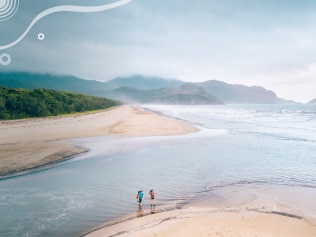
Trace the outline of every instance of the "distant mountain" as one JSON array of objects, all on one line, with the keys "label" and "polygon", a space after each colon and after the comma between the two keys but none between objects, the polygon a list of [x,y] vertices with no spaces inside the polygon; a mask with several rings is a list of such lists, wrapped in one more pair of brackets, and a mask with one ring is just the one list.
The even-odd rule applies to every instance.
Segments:
[{"label": "distant mountain", "polygon": [[141,89],[157,89],[171,87],[177,87],[183,85],[185,82],[173,79],[165,79],[157,77],[146,77],[137,75],[128,77],[118,77],[107,82],[103,82],[92,80],[87,80],[79,78],[74,76],[70,76],[47,74],[39,74],[23,72],[0,72],[0,85],[15,88],[21,88],[30,89],[41,88],[79,92],[81,93],[102,95],[104,91],[108,91],[122,87],[127,87]]},{"label": "distant mountain", "polygon": [[121,87],[107,92],[107,97],[129,103],[142,103],[165,104],[199,104],[223,104],[223,102],[219,100],[215,97],[207,93],[206,93],[204,89],[193,84],[186,84],[176,88],[166,88],[149,90],[139,89],[127,87]]},{"label": "distant mountain", "polygon": [[184,82],[179,80],[171,79],[166,79],[158,77],[147,77],[139,75],[133,75],[135,76],[124,77],[120,77],[114,78],[114,79],[107,82],[106,83],[109,88],[114,89],[121,87],[127,87],[141,89],[154,89],[169,88],[173,88],[178,87],[186,83]]},{"label": "distant mountain", "polygon": [[97,81],[90,80],[86,80],[72,76],[68,76],[47,74],[38,74],[23,72],[5,72],[7,73],[0,72],[0,85],[13,88],[18,88],[31,89],[42,88],[60,90],[66,91],[77,92],[92,95],[102,95],[102,91],[109,89],[106,83]]},{"label": "distant mountain", "polygon": [[108,82],[102,82],[90,80],[86,80],[72,76],[66,76],[46,74],[35,74],[23,72],[13,72],[9,73],[0,73],[0,85],[8,87],[30,89],[42,88],[83,93],[85,94],[121,100],[127,103],[151,103],[174,104],[222,104],[222,102],[211,95],[205,92],[206,91],[193,85],[187,86],[182,86],[185,82],[174,80],[169,80],[156,77],[147,77],[137,76],[116,78]]},{"label": "distant mountain", "polygon": [[288,101],[277,97],[275,93],[262,87],[257,86],[247,87],[249,86],[228,84],[224,82],[214,80],[198,83],[187,83],[179,80],[171,79],[166,79],[158,77],[133,76],[127,77],[118,77],[112,80],[105,82],[86,80],[72,76],[67,76],[44,74],[35,74],[22,72],[0,73],[0,85],[8,87],[32,89],[38,88],[42,88],[76,92],[113,99],[118,99],[122,101],[133,103],[161,103],[166,104],[170,103],[179,104],[200,104],[239,103],[258,104],[295,103],[292,101]]},{"label": "distant mountain", "polygon": [[316,98],[308,102],[308,104],[316,104]]},{"label": "distant mountain", "polygon": [[209,93],[215,96],[226,103],[230,103],[241,104],[246,103],[263,104],[267,104],[284,103],[285,100],[279,99],[273,91],[266,90],[265,88],[257,86],[253,86],[249,87],[248,86],[240,85],[227,84],[227,83],[215,80],[210,80],[205,82],[200,83],[196,83],[197,85],[202,87]]},{"label": "distant mountain", "polygon": [[[250,87],[242,85],[235,85],[215,80],[211,80],[206,82],[198,83],[192,83],[199,87],[201,87],[205,89],[204,93],[207,93],[217,98],[221,101],[225,103],[246,104],[244,103],[263,104],[288,103],[295,103],[292,101],[290,101],[279,98],[277,96],[273,91],[266,90],[265,88],[257,86],[252,86]],[[181,86],[185,84],[185,82],[177,80],[167,80],[162,78],[156,77],[130,76],[132,77],[122,77],[116,78],[106,84],[110,87],[118,89],[120,87],[127,87],[137,89],[147,89],[170,88],[175,88]],[[115,93],[118,93],[122,99],[125,98],[123,94],[128,95],[129,99],[137,98],[136,92],[129,90],[126,88],[124,89],[116,90]],[[138,91],[137,93],[145,93],[145,91]]]}]

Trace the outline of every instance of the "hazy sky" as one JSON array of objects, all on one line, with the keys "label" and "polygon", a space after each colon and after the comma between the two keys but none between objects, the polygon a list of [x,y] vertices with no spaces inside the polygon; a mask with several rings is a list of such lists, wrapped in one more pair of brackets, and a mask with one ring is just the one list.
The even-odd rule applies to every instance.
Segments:
[{"label": "hazy sky", "polygon": [[[7,61],[7,53],[11,59],[8,65],[0,65],[0,71],[15,70],[69,74],[88,79],[108,80],[118,76],[125,76],[136,74],[174,78],[186,81],[196,82],[214,79],[234,84],[259,85],[276,92],[279,97],[304,102],[316,98],[316,0],[134,0],[116,9],[93,13],[58,12],[48,15],[37,21],[23,39],[12,47],[0,51],[0,60]],[[20,0],[16,13],[9,20],[1,19],[1,6],[8,2],[14,2],[19,0],[0,0],[0,46],[10,44],[20,37],[37,15],[43,11],[55,6],[66,5],[94,6],[112,3],[119,0]]]}]

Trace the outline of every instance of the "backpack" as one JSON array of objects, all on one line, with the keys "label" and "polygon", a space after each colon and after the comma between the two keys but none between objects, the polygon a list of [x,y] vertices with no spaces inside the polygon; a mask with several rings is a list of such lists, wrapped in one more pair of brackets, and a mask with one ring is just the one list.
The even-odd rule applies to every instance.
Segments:
[{"label": "backpack", "polygon": [[153,190],[151,190],[150,193],[151,199],[154,199],[155,194]]}]

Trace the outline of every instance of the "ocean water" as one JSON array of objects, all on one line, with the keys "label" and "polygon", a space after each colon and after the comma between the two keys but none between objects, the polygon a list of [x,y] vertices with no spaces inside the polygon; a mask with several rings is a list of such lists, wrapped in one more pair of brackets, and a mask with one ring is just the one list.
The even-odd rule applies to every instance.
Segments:
[{"label": "ocean water", "polygon": [[[149,190],[154,187],[157,195],[156,212],[177,208],[187,203],[199,202],[202,196],[210,201],[218,199],[218,195],[212,195],[214,191],[232,187],[242,192],[243,188],[251,189],[274,186],[281,187],[287,191],[298,189],[308,189],[311,196],[316,195],[316,105],[236,105],[214,106],[178,106],[144,105],[142,107],[170,116],[189,121],[199,128],[199,132],[182,136],[150,137],[133,138],[105,137],[79,139],[75,142],[91,149],[89,153],[46,169],[7,179],[0,180],[0,236],[75,236],[106,221],[133,218],[148,214]],[[138,189],[143,189],[145,194],[144,209],[139,212],[135,196]]]}]

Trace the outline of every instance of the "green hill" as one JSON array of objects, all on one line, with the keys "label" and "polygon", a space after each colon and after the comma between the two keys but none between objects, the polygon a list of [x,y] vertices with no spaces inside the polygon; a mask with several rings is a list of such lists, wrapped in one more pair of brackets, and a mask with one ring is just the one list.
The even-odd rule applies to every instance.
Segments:
[{"label": "green hill", "polygon": [[205,92],[203,88],[197,86],[192,83],[188,83],[179,87],[173,88],[169,88],[153,89],[149,90],[132,88],[128,87],[121,87],[110,91],[107,95],[109,98],[113,98],[122,101],[126,103],[140,103],[147,104],[145,103],[162,104],[187,105],[210,105],[225,104],[215,97]]},{"label": "green hill", "polygon": [[33,89],[41,88],[58,90],[65,91],[69,91],[79,93],[98,96],[102,96],[102,92],[109,89],[106,83],[92,80],[86,80],[72,76],[59,75],[45,74],[39,74],[24,72],[0,72],[0,85],[6,87],[16,88]]},{"label": "green hill", "polygon": [[122,87],[127,87],[139,89],[145,89],[149,90],[154,89],[171,88],[175,88],[183,85],[185,82],[179,80],[173,79],[167,79],[159,77],[154,77],[138,75],[132,75],[134,76],[124,77],[117,77],[107,82],[106,83],[107,86],[112,89],[116,89]]},{"label": "green hill", "polygon": [[75,93],[52,90],[53,89],[35,89],[31,90],[0,87],[0,119],[15,119],[35,117],[41,117],[87,111],[109,108],[120,104],[119,102],[107,99]]}]

